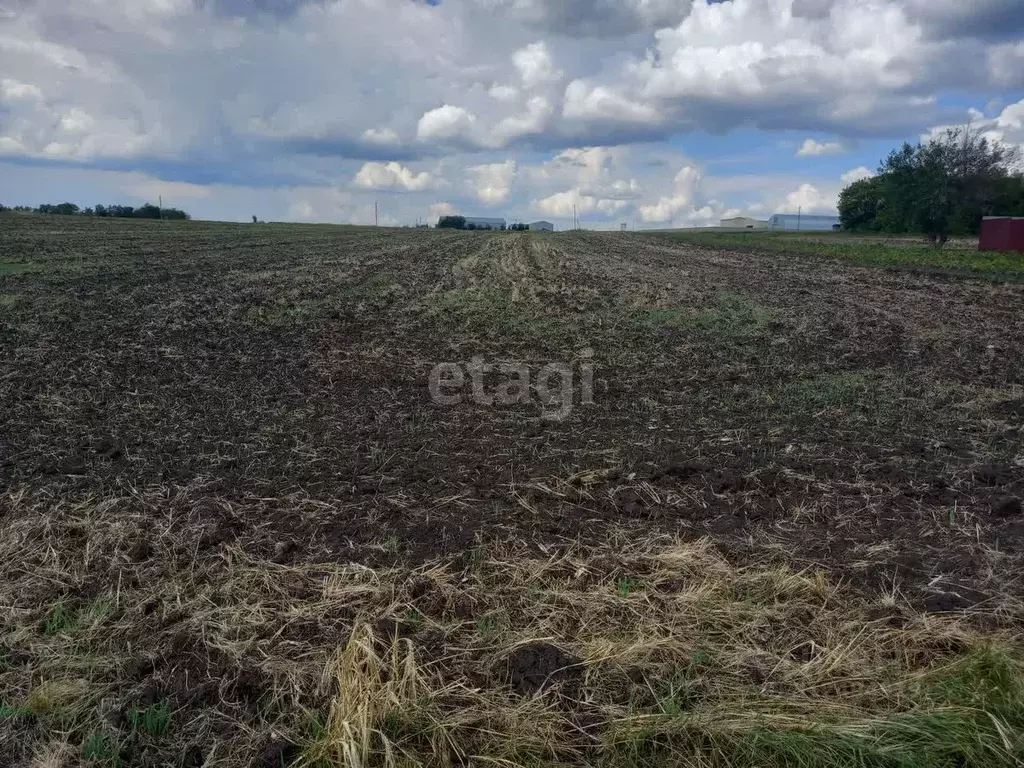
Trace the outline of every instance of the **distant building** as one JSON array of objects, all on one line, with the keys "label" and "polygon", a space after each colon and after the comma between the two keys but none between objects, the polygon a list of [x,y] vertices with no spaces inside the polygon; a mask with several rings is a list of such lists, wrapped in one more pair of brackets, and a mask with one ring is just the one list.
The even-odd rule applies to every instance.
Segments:
[{"label": "distant building", "polygon": [[469,217],[465,217],[466,228],[499,230],[506,227],[506,221],[502,218]]},{"label": "distant building", "polygon": [[554,225],[550,222],[541,220],[541,221],[532,222],[528,225],[530,230],[537,231],[545,231],[554,232]]},{"label": "distant building", "polygon": [[760,220],[742,216],[723,219],[720,222],[720,226],[724,228],[753,229],[767,229],[769,224],[767,220]]},{"label": "distant building", "polygon": [[838,215],[821,215],[793,213],[775,214],[768,219],[768,228],[775,230],[829,231],[840,228],[840,221]]}]

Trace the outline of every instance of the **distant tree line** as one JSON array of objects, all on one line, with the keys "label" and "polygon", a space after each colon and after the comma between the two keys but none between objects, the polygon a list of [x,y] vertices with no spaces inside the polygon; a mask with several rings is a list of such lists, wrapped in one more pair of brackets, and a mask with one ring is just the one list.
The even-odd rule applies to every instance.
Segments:
[{"label": "distant tree line", "polygon": [[[443,229],[474,230],[479,229],[490,229],[490,227],[478,227],[474,222],[468,222],[464,216],[454,215],[440,217],[436,228]],[[499,229],[504,230],[504,225]]]},{"label": "distant tree line", "polygon": [[148,219],[188,220],[192,217],[184,211],[174,208],[162,208],[148,203],[138,207],[119,205],[98,205],[81,209],[78,205],[68,202],[57,204],[43,204],[35,208],[23,206],[6,207],[0,203],[0,212],[9,211],[38,213],[40,214]]},{"label": "distant tree line", "polygon": [[[452,215],[450,216],[441,216],[436,228],[445,229],[474,230],[478,228],[473,222],[467,222],[465,216]],[[502,225],[499,229],[503,231],[507,229],[513,231],[525,231],[529,230],[529,225],[524,223],[517,223],[506,226]],[[485,229],[491,229],[488,227],[482,227]]]},{"label": "distant tree line", "polygon": [[1024,216],[1024,175],[1020,167],[1020,149],[991,141],[969,126],[949,129],[924,144],[911,145],[905,142],[882,162],[876,176],[851,183],[840,193],[838,206],[842,228],[853,231],[890,233],[925,233],[937,247],[943,245],[950,235],[978,234],[983,216],[993,215]]}]

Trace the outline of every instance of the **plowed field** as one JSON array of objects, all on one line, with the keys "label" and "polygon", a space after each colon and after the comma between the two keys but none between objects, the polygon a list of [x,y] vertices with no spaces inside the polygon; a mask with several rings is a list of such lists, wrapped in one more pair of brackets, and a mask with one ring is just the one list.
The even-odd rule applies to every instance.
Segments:
[{"label": "plowed field", "polygon": [[791,253],[736,253],[628,233],[473,233],[284,225],[134,222],[8,215],[0,225],[0,765],[548,765],[884,765],[1014,765],[1022,756],[1019,633],[1024,612],[1024,286],[851,267]]}]

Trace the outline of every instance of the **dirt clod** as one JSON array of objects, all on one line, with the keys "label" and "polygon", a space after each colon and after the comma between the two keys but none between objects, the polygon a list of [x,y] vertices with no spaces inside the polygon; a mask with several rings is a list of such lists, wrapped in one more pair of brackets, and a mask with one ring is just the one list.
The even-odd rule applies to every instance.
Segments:
[{"label": "dirt clod", "polygon": [[534,642],[515,649],[504,661],[504,681],[520,694],[531,695],[555,685],[566,687],[578,682],[581,672],[579,667],[580,659],[567,653],[557,646],[543,642]]},{"label": "dirt clod", "polygon": [[1022,514],[1022,503],[1021,499],[1014,497],[1004,497],[996,501],[993,510],[993,514],[1000,517],[1018,516]]}]

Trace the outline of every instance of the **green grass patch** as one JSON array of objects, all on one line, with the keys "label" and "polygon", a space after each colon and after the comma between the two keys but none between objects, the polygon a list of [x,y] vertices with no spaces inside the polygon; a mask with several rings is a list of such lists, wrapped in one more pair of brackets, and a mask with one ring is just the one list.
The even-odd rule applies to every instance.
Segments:
[{"label": "green grass patch", "polygon": [[40,271],[39,265],[27,262],[0,262],[0,277],[13,276],[17,276]]},{"label": "green grass patch", "polygon": [[381,301],[388,301],[401,298],[404,292],[404,287],[385,274],[377,274],[359,282],[343,285],[334,292],[336,296],[348,301],[366,301],[374,303]]},{"label": "green grass patch", "polygon": [[329,310],[329,301],[323,297],[313,299],[299,299],[292,301],[282,301],[272,305],[254,307],[249,310],[248,317],[253,324],[276,329],[297,328],[306,326],[325,317]]},{"label": "green grass patch", "polygon": [[43,619],[42,630],[44,635],[54,635],[73,632],[79,625],[77,612],[69,608],[66,604],[59,602],[51,606]]},{"label": "green grass patch", "polygon": [[886,713],[859,713],[838,703],[771,700],[754,694],[738,710],[687,708],[675,684],[670,696],[660,698],[649,718],[635,718],[629,727],[616,730],[607,744],[607,757],[599,764],[608,768],[672,767],[698,765],[713,768],[988,768],[1018,766],[1024,755],[1024,676],[1020,663],[999,652],[982,650],[917,684],[907,685],[900,709]]},{"label": "green grass patch", "polygon": [[776,403],[782,410],[786,421],[799,423],[833,421],[850,428],[859,425],[874,427],[886,425],[897,426],[914,420],[921,408],[928,405],[908,383],[888,371],[855,371],[824,374],[796,379],[783,384],[778,392]]},{"label": "green grass patch", "polygon": [[20,705],[15,705],[0,703],[0,722],[7,720],[14,720],[31,718],[35,716],[34,710],[28,706]]},{"label": "green grass patch", "polygon": [[948,245],[941,249],[909,241],[904,244],[882,242],[869,236],[861,236],[844,233],[779,233],[681,232],[660,234],[655,236],[699,246],[744,251],[761,251],[811,256],[855,265],[935,273],[956,276],[968,276],[1001,281],[1024,282],[1024,254],[985,252]]},{"label": "green grass patch", "polygon": [[492,290],[455,289],[446,292],[436,298],[436,308],[449,323],[460,327],[469,333],[497,337],[508,335],[523,337],[545,337],[558,332],[561,326],[556,318],[538,313],[537,308],[513,301],[506,292]]},{"label": "green grass patch", "polygon": [[133,733],[141,733],[156,737],[163,735],[171,728],[172,714],[169,706],[165,701],[145,708],[133,707],[128,711],[128,720]]},{"label": "green grass patch", "polygon": [[761,306],[741,294],[720,290],[714,294],[710,307],[696,314],[679,308],[646,308],[634,311],[632,318],[636,330],[647,331],[669,328],[688,329],[705,337],[710,341],[730,343],[750,341],[767,336],[772,327],[778,320],[777,312]]},{"label": "green grass patch", "polygon": [[118,746],[111,737],[101,731],[93,731],[86,738],[82,745],[82,757],[84,761],[93,763],[104,764],[121,765]]}]

